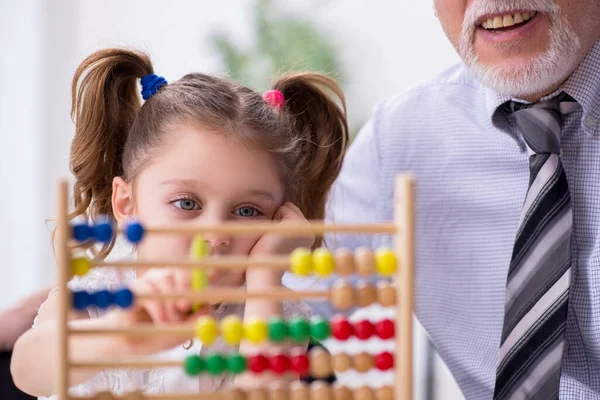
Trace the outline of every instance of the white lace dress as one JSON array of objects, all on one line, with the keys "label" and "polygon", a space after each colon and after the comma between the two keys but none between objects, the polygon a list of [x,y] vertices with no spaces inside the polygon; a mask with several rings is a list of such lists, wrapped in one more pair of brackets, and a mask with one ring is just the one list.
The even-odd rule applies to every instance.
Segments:
[{"label": "white lace dress", "polygon": [[[140,390],[147,394],[168,393],[186,393],[211,392],[232,383],[232,377],[225,375],[214,377],[204,374],[199,377],[188,377],[182,367],[170,368],[143,370],[105,370],[100,372],[88,381],[71,388],[69,393],[74,396],[92,396],[98,392],[109,391],[118,395],[133,391]],[[96,291],[103,289],[116,289],[135,279],[135,269],[117,271],[113,268],[96,268],[82,278],[75,278],[69,283],[69,287],[74,290]],[[225,342],[219,337],[210,347],[205,348],[200,341],[194,340],[192,346],[186,350],[182,345],[147,358],[181,361],[191,354],[201,354],[207,351],[226,354],[236,350]],[[310,310],[304,303],[294,302],[284,302],[284,317],[289,318],[295,315],[310,316]],[[220,319],[233,314],[243,317],[244,304],[223,304],[216,310],[215,318]],[[97,318],[100,314],[93,308],[88,308],[90,318]],[[49,398],[42,397],[38,398],[45,400],[58,400],[56,395]]]}]

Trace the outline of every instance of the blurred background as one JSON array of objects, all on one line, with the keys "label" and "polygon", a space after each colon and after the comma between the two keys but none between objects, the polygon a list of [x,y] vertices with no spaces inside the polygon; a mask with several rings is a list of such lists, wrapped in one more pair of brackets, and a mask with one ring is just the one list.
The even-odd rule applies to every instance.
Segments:
[{"label": "blurred background", "polygon": [[[351,128],[354,134],[368,118],[375,104],[440,71],[459,60],[435,18],[432,1],[368,0],[223,0],[219,1],[97,0],[16,1],[0,0],[0,170],[2,193],[0,202],[0,311],[42,286],[51,284],[55,274],[50,243],[51,226],[44,221],[54,216],[56,179],[69,176],[69,146],[74,130],[70,117],[70,83],[77,65],[92,51],[109,46],[140,47],[151,55],[156,73],[174,81],[191,70],[228,76],[261,91],[267,89],[272,75],[286,70],[311,69],[329,73],[341,82],[346,94]],[[416,391],[418,399],[462,399],[449,374],[417,325],[416,352]]]}]

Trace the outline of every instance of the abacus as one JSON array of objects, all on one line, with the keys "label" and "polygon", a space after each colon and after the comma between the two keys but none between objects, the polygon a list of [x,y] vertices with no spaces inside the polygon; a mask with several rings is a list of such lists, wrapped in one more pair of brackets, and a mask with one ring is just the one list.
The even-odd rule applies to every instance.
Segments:
[{"label": "abacus", "polygon": [[[108,223],[98,223],[92,226],[83,223],[71,225],[68,219],[68,186],[66,181],[60,181],[58,188],[57,258],[59,287],[58,350],[60,360],[55,391],[61,400],[84,400],[69,394],[69,372],[73,369],[88,369],[182,367],[190,376],[205,373],[210,375],[272,372],[279,374],[290,372],[298,376],[309,374],[317,379],[326,377],[334,371],[345,371],[352,368],[362,373],[375,367],[379,371],[394,371],[394,385],[374,389],[367,386],[356,389],[335,385],[330,386],[319,380],[310,385],[297,381],[246,391],[236,388],[220,390],[214,393],[146,395],[138,391],[118,396],[105,391],[84,399],[107,400],[177,399],[260,400],[348,400],[412,400],[413,388],[412,316],[413,308],[414,234],[415,230],[414,208],[415,182],[411,176],[400,175],[396,180],[395,213],[393,223],[339,224],[312,221],[308,224],[266,223],[226,223],[210,226],[145,227],[135,222],[122,229],[115,229]],[[308,299],[328,299],[334,308],[341,310],[378,303],[386,307],[397,306],[396,319],[376,322],[362,321],[353,324],[343,317],[336,317],[329,321],[319,316],[307,321],[302,318],[243,321],[233,315],[218,322],[210,317],[200,317],[194,325],[187,324],[162,326],[143,325],[124,328],[84,329],[68,325],[69,309],[84,309],[89,306],[104,308],[113,306],[130,307],[135,301],[147,299],[162,300],[176,297],[197,303],[222,301],[243,302],[249,298],[276,301]],[[289,256],[250,257],[246,256],[209,256],[203,245],[204,240],[193,240],[190,259],[180,260],[97,261],[73,256],[73,242],[108,241],[115,234],[124,234],[130,242],[138,243],[148,234],[174,234],[201,235],[210,232],[234,234],[275,232],[284,235],[337,233],[394,234],[394,250],[361,248],[353,252],[341,249],[331,252],[326,249],[297,249]],[[193,355],[180,362],[155,360],[123,360],[72,363],[69,356],[68,339],[75,335],[128,335],[183,334],[199,338],[205,344],[210,344],[219,334],[229,344],[238,344],[242,339],[257,343],[263,340],[301,342],[311,338],[322,340],[331,337],[344,341],[353,335],[361,341],[373,337],[395,341],[394,354],[386,352],[375,355],[363,353],[352,356],[343,353],[332,356],[318,346],[309,353],[280,354],[268,357],[258,354],[247,357],[239,354],[212,354],[205,356]],[[365,282],[353,286],[341,279],[335,282],[330,290],[294,291],[284,289],[271,291],[267,293],[208,287],[204,272],[208,268],[240,268],[267,267],[288,270],[296,274],[325,276],[335,272],[342,277],[354,274],[369,276],[375,273],[395,278],[395,284],[382,281],[373,286]],[[103,290],[93,293],[82,291],[70,291],[67,284],[73,275],[85,275],[92,267],[164,267],[168,265],[194,269],[192,289],[189,293],[143,294],[136,296],[127,288],[111,291]]]}]

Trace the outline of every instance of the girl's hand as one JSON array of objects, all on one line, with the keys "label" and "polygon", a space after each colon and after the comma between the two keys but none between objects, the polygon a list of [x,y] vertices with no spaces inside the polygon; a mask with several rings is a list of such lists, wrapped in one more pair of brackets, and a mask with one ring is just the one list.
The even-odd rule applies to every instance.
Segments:
[{"label": "girl's hand", "polygon": [[[249,256],[260,255],[288,254],[298,247],[303,247],[310,248],[313,244],[315,240],[315,235],[311,233],[300,236],[282,235],[274,233],[270,233],[262,236],[256,243],[250,251]],[[264,286],[276,286],[280,285],[283,272],[274,269],[258,268],[248,268],[246,279],[248,287]],[[286,202],[277,211],[274,216],[273,220],[287,223],[292,222],[309,224],[300,209],[290,202]]]},{"label": "girl's hand", "polygon": [[[210,314],[209,306],[203,306],[197,312],[191,313],[192,303],[187,300],[168,300],[150,300],[136,301],[132,309],[116,310],[103,317],[110,326],[121,327],[129,327],[137,324],[150,323],[158,325],[191,323],[201,315]],[[191,271],[173,268],[156,268],[149,270],[132,284],[130,288],[135,296],[146,294],[162,294],[180,292],[191,293]],[[191,339],[194,335],[187,335],[155,334],[157,335],[121,336],[124,346],[131,354],[140,355],[147,355],[170,349]]]}]

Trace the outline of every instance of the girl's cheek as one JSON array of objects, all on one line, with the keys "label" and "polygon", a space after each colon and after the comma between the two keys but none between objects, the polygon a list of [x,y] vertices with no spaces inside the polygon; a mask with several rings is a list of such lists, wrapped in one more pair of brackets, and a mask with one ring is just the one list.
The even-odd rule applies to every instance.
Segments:
[{"label": "girl's cheek", "polygon": [[231,250],[231,254],[248,255],[253,247],[257,243],[261,236],[257,235],[251,236],[243,235],[238,236],[234,236],[231,238],[232,242]]},{"label": "girl's cheek", "polygon": [[152,234],[146,236],[138,248],[138,255],[140,258],[156,260],[176,259],[183,260],[189,257],[190,240],[176,235],[170,235]]}]

